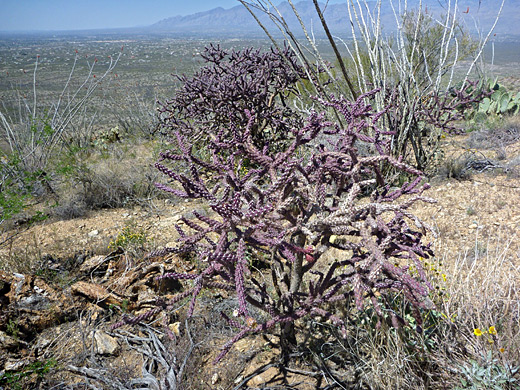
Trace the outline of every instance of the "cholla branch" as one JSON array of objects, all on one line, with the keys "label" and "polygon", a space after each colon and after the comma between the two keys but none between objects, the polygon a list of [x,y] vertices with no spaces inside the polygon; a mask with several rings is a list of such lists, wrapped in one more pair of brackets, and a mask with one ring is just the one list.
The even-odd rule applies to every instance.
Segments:
[{"label": "cholla branch", "polygon": [[[270,141],[272,147],[283,139],[283,135],[293,127],[301,126],[303,119],[297,112],[289,108],[287,101],[289,95],[299,94],[295,83],[308,77],[303,67],[299,65],[294,52],[287,47],[283,48],[276,47],[267,52],[250,48],[239,51],[227,51],[216,45],[209,45],[201,55],[206,64],[193,77],[177,76],[183,85],[173,98],[160,105],[160,114],[164,128],[168,131],[174,127],[193,140],[199,140],[203,143],[210,139],[220,138],[220,142],[226,142],[228,135],[238,128],[244,128],[250,119],[245,112],[253,112],[255,123],[249,127],[252,145],[260,146]],[[163,156],[172,159],[171,153]]]}]

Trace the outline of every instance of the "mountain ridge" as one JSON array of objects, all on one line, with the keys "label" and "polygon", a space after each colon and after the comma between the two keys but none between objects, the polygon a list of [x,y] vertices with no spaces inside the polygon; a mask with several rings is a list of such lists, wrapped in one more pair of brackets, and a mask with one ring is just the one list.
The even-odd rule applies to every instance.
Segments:
[{"label": "mountain ridge", "polygon": [[[149,26],[149,30],[155,32],[168,32],[182,34],[192,34],[203,35],[208,34],[254,36],[266,36],[263,31],[245,7],[238,5],[228,9],[219,7],[189,15],[168,17]],[[494,2],[473,0],[459,1],[459,14],[470,32],[477,33],[476,25],[480,25],[483,32],[487,33],[492,25],[498,10],[498,5]],[[510,36],[520,36],[520,0],[510,0],[505,3],[503,12],[494,33],[500,35],[498,39]],[[351,30],[346,3],[329,4],[324,10],[324,4],[320,3],[329,26],[332,33],[344,36],[351,36]],[[324,35],[321,24],[311,1],[300,1],[295,5],[309,31],[318,36]],[[283,15],[292,31],[301,35],[301,27],[287,2],[282,2],[277,7]],[[386,32],[395,31],[395,18],[389,2],[382,2],[381,11],[381,20]],[[440,2],[431,0],[422,2],[433,15],[440,15],[444,11]],[[258,12],[259,19],[271,33],[277,32],[276,26],[269,20],[267,16]],[[409,0],[410,9],[415,8],[419,4],[419,0]],[[369,7],[373,8],[377,1],[368,1]]]}]

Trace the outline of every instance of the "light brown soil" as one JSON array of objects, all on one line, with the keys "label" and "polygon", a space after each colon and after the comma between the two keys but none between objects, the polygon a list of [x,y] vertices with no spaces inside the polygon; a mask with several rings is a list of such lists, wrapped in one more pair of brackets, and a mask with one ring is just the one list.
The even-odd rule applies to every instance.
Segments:
[{"label": "light brown soil", "polygon": [[[485,173],[473,173],[468,180],[434,178],[432,188],[425,194],[436,200],[436,204],[416,204],[414,211],[422,220],[432,226],[436,234],[428,237],[442,255],[455,256],[466,251],[474,250],[476,245],[489,249],[509,245],[514,253],[520,258],[520,177],[510,177],[499,170],[492,170]],[[48,220],[21,233],[8,244],[0,248],[0,265],[14,255],[21,261],[29,257],[50,255],[56,258],[67,258],[74,254],[91,251],[101,255],[109,252],[108,246],[127,224],[134,224],[137,229],[144,228],[147,234],[148,249],[166,246],[173,246],[178,235],[173,226],[182,215],[188,215],[191,209],[205,210],[201,203],[195,202],[174,204],[168,200],[157,200],[149,208],[102,210],[89,213],[86,217],[64,221]],[[445,148],[445,159],[455,159],[469,150],[464,147],[466,137],[458,137],[449,141]],[[510,161],[520,157],[520,144],[507,146],[507,153]],[[493,151],[483,150],[478,152],[493,159]]]}]

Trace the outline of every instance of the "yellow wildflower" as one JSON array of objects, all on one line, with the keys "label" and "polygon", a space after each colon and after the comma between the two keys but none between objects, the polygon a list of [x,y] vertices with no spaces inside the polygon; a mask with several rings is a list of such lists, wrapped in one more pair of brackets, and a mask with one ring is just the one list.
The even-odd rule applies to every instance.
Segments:
[{"label": "yellow wildflower", "polygon": [[446,281],[447,277],[446,274],[441,274],[441,275],[443,279],[443,281]]},{"label": "yellow wildflower", "polygon": [[478,336],[482,336],[483,333],[482,332],[479,328],[475,328],[473,334],[474,332],[474,335]]},{"label": "yellow wildflower", "polygon": [[494,326],[490,326],[489,329],[489,334],[494,335],[498,334],[497,333],[497,332]]},{"label": "yellow wildflower", "polygon": [[502,354],[503,352],[504,354],[505,350],[504,348],[500,348],[499,350]]}]

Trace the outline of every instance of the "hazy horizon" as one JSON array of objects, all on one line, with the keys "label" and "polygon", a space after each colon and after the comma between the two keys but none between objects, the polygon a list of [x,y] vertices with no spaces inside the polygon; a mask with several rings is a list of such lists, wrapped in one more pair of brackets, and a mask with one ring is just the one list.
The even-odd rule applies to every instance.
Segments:
[{"label": "hazy horizon", "polygon": [[[238,0],[153,0],[147,1],[137,0],[5,0],[0,0],[0,33],[31,33],[64,32],[86,30],[130,29],[149,26],[162,20],[177,16],[184,16],[207,11],[220,7],[227,9],[241,5]],[[478,13],[478,0],[466,0],[457,5],[465,10],[466,4],[472,5],[472,13],[468,19],[470,24],[476,24],[475,17],[480,20]],[[518,10],[520,6],[520,0],[508,0],[512,12],[503,15],[504,19],[518,16]],[[518,23],[509,21],[511,26],[508,33],[518,34]],[[347,0],[320,0],[330,4],[345,3]],[[487,15],[494,10],[488,6],[487,11],[481,15]],[[204,23],[198,31],[204,33]],[[437,0],[423,0],[426,4]],[[278,4],[283,0],[273,0]],[[296,3],[303,0],[295,0]]]},{"label": "hazy horizon", "polygon": [[191,14],[210,10],[218,7],[229,8],[241,4],[236,0],[194,0],[190,1],[180,0],[152,0],[148,1],[136,0],[31,0],[0,0],[0,31],[50,31],[73,30],[103,29],[136,27],[149,25],[168,17]]},{"label": "hazy horizon", "polygon": [[[147,1],[137,0],[0,0],[0,31],[4,32],[45,31],[58,31],[127,28],[147,26],[169,17],[183,16],[206,11],[219,7],[228,9],[241,4],[236,0],[153,0]],[[343,2],[346,0],[329,0],[330,4]],[[277,0],[277,4],[283,0]]]}]

